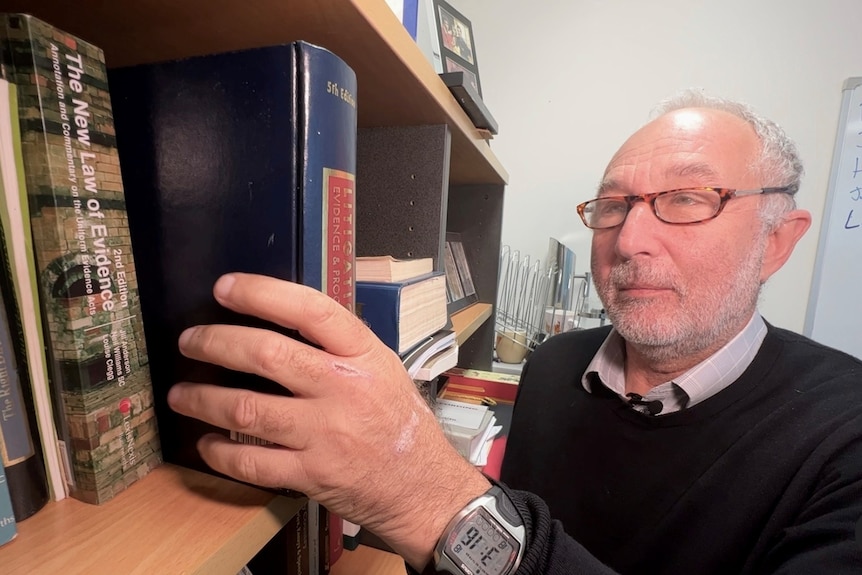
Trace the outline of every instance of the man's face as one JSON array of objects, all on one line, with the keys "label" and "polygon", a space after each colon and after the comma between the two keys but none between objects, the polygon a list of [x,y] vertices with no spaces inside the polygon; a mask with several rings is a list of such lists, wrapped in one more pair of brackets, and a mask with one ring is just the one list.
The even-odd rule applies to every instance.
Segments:
[{"label": "man's face", "polygon": [[[755,309],[761,281],[764,241],[758,213],[760,198],[755,196],[730,200],[717,218],[693,225],[673,225],[660,222],[646,203],[636,203],[620,227],[594,231],[592,246],[592,270],[596,287],[613,325],[629,343],[659,359],[681,358],[719,348],[742,328]],[[707,186],[740,189],[752,189],[777,183],[763,181],[750,169],[759,152],[759,143],[752,127],[729,113],[704,109],[684,109],[662,116],[635,133],[614,156],[606,170],[600,194],[604,196],[645,194],[681,188]]]}]

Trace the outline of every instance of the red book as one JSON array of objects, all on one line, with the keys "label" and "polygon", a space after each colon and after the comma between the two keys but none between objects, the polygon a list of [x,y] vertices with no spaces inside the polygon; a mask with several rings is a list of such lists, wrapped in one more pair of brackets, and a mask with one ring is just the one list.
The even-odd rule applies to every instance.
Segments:
[{"label": "red book", "polygon": [[343,521],[341,517],[333,513],[328,511],[328,518],[329,534],[328,532],[329,542],[329,559],[328,566],[330,569],[341,556],[344,550],[343,543]]},{"label": "red book", "polygon": [[475,399],[481,399],[487,397],[497,402],[514,403],[518,390],[520,376],[479,370],[459,368],[453,368],[443,373],[446,379],[440,393],[448,393],[451,399],[457,399],[456,395],[463,395]]}]

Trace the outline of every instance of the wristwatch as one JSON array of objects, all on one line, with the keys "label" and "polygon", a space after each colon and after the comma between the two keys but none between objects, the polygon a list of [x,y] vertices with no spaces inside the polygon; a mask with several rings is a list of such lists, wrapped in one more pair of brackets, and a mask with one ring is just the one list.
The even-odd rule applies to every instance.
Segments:
[{"label": "wristwatch", "polygon": [[517,570],[524,553],[526,534],[524,523],[510,499],[500,487],[495,485],[486,492],[466,505],[447,525],[434,550],[434,567],[438,573],[447,573],[453,575],[511,575]]}]

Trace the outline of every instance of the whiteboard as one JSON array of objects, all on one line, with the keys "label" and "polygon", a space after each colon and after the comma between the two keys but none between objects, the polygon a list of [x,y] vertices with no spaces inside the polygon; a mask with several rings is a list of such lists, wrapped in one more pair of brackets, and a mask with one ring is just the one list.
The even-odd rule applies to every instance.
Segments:
[{"label": "whiteboard", "polygon": [[814,272],[804,327],[804,334],[819,342],[837,348],[862,359],[862,244],[862,76],[846,79],[843,88],[838,128]]}]

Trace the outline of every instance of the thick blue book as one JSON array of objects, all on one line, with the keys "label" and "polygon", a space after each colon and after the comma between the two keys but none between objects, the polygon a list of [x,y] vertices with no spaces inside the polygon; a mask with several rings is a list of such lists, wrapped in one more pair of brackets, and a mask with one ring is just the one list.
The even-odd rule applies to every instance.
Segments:
[{"label": "thick blue book", "polygon": [[109,79],[131,232],[135,246],[143,314],[153,376],[156,409],[166,461],[210,472],[197,453],[195,443],[203,433],[220,430],[170,411],[165,400],[168,389],[178,380],[201,381],[274,393],[287,393],[281,386],[251,375],[232,372],[183,357],[176,348],[179,334],[194,324],[227,323],[262,326],[294,336],[281,328],[221,308],[212,297],[212,286],[223,273],[239,271],[267,275],[316,287],[350,309],[354,309],[354,199],[357,139],[356,76],[347,64],[332,52],[305,42],[294,43],[110,70]]},{"label": "thick blue book", "polygon": [[400,355],[410,350],[428,336],[433,334],[446,327],[448,320],[446,293],[446,278],[444,272],[434,272],[401,282],[356,282],[357,313],[381,341]]}]

